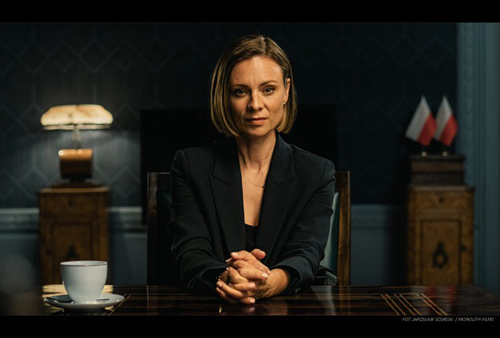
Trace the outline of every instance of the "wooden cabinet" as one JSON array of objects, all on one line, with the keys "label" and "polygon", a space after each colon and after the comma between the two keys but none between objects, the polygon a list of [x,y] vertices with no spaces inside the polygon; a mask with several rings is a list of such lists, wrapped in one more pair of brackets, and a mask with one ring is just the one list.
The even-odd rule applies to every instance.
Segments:
[{"label": "wooden cabinet", "polygon": [[61,283],[59,262],[70,260],[108,260],[108,219],[107,206],[109,189],[102,187],[93,187],[91,188],[49,188],[43,189],[38,193],[39,201],[39,228],[41,276],[43,284]]},{"label": "wooden cabinet", "polygon": [[[421,285],[456,285],[473,284],[474,238],[474,188],[463,184],[460,179],[439,185],[440,180],[424,179],[421,172],[413,176],[417,178],[409,187],[408,194],[408,231],[407,274],[408,284]],[[429,167],[433,170],[440,167],[437,160],[446,161],[447,160],[446,159],[419,159],[418,166],[412,166],[413,169],[424,166],[423,161],[433,161]],[[442,167],[446,166],[450,167],[450,163],[443,163]],[[429,172],[427,178],[432,178],[432,173]],[[439,175],[443,175],[442,170]]]},{"label": "wooden cabinet", "polygon": [[424,285],[450,285],[473,284],[473,188],[466,186],[410,186],[409,190],[408,211],[408,284]]}]

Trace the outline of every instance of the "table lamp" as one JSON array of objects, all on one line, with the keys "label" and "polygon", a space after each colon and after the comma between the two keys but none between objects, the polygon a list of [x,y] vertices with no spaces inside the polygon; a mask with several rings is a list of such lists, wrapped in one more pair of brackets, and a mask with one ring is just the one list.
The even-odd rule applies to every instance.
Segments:
[{"label": "table lamp", "polygon": [[92,149],[81,149],[81,141],[80,130],[91,129],[102,129],[109,128],[113,120],[112,114],[100,105],[92,104],[82,104],[78,105],[64,105],[52,107],[41,116],[41,123],[45,130],[72,130],[72,149],[61,149],[58,153],[60,164],[61,177],[65,181],[54,184],[55,187],[99,186],[97,182],[86,181],[92,177],[92,157],[93,153]]}]

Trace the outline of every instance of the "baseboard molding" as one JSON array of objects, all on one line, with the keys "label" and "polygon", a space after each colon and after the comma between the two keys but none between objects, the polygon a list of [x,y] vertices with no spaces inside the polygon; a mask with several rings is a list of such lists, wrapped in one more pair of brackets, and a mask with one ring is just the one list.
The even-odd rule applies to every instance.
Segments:
[{"label": "baseboard molding", "polygon": [[[38,232],[38,219],[39,213],[38,208],[5,208],[0,210],[0,233],[29,233]],[[141,216],[142,210],[140,206],[135,207],[112,207],[108,208],[109,218],[109,229],[111,232],[116,231],[139,232],[146,232],[146,227],[141,222]]]},{"label": "baseboard molding", "polygon": [[[405,209],[399,206],[391,205],[376,205],[365,204],[361,205],[352,205],[351,209],[352,219],[352,227],[353,231],[389,229],[405,221]],[[38,231],[38,208],[12,208],[10,209],[0,209],[0,233],[11,232],[23,233],[26,232],[30,233]],[[142,224],[142,210],[140,206],[134,206],[130,207],[108,207],[110,231],[119,231],[142,232],[146,232],[146,226]]]}]

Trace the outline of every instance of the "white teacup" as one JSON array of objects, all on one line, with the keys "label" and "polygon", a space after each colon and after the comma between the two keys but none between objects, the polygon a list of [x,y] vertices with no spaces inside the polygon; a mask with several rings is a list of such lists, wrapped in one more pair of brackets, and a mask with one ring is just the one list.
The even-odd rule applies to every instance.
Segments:
[{"label": "white teacup", "polygon": [[107,270],[108,266],[106,261],[68,261],[60,263],[62,280],[65,288],[70,298],[76,303],[95,302],[100,296],[106,282],[107,276]]}]

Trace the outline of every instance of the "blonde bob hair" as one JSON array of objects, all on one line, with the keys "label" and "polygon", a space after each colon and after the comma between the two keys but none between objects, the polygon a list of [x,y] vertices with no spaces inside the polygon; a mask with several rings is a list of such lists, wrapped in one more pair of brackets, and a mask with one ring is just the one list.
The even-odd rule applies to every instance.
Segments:
[{"label": "blonde bob hair", "polygon": [[283,80],[286,88],[287,83],[287,79],[290,79],[289,97],[285,105],[283,118],[277,126],[277,131],[281,133],[288,133],[292,127],[297,114],[297,108],[296,97],[291,64],[288,58],[282,49],[271,38],[260,35],[249,35],[234,40],[219,59],[213,72],[211,85],[210,100],[210,109],[212,122],[218,131],[228,136],[238,136],[239,132],[232,118],[229,102],[229,89],[231,73],[236,64],[240,62],[256,56],[268,57],[274,61],[282,68],[283,74]]}]

